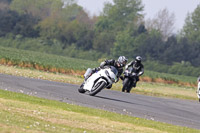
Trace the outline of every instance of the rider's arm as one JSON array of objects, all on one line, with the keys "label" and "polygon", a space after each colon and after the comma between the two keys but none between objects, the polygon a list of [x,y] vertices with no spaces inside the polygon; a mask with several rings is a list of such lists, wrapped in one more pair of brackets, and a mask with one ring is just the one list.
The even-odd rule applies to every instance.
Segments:
[{"label": "rider's arm", "polygon": [[126,69],[132,65],[134,61],[132,61],[126,65],[125,68]]},{"label": "rider's arm", "polygon": [[138,76],[140,76],[144,74],[144,69],[143,64],[140,71],[137,75]]},{"label": "rider's arm", "polygon": [[142,70],[136,75],[139,76],[143,75],[144,71],[144,68],[142,68]]},{"label": "rider's arm", "polygon": [[119,69],[118,68],[118,73],[117,78],[119,78],[123,72],[123,68]]},{"label": "rider's arm", "polygon": [[103,68],[106,64],[105,60],[104,62],[101,62],[100,67],[101,68]]},{"label": "rider's arm", "polygon": [[114,64],[115,60],[111,59],[112,60],[106,60],[100,64],[100,68],[105,68],[103,67],[107,65],[114,66]]},{"label": "rider's arm", "polygon": [[117,81],[115,82],[118,82],[120,77],[123,72],[123,67],[122,69],[118,69]]}]

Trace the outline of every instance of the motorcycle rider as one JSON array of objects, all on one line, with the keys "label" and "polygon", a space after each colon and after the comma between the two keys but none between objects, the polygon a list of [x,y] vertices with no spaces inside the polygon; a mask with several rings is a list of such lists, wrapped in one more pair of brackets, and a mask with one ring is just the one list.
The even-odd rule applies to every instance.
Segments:
[{"label": "motorcycle rider", "polygon": [[[144,67],[142,63],[141,64],[142,58],[141,56],[137,56],[135,59],[135,60],[132,61],[126,65],[125,70],[129,68],[131,65],[136,71],[135,70],[136,76],[136,83],[131,86],[136,87],[136,84],[139,80],[139,76],[143,75],[144,71]],[[124,79],[124,78],[125,77],[121,78]]]},{"label": "motorcycle rider", "polygon": [[[120,77],[123,72],[123,66],[124,68],[128,60],[125,56],[121,56],[117,59],[119,60],[109,59],[111,60],[106,60],[100,63],[100,67],[99,67],[92,69],[92,74],[96,72],[96,71],[100,71],[99,70],[104,68],[106,66],[114,66],[118,71],[117,80],[118,78],[117,83]],[[112,85],[107,88],[108,89],[109,89],[113,86]]]}]

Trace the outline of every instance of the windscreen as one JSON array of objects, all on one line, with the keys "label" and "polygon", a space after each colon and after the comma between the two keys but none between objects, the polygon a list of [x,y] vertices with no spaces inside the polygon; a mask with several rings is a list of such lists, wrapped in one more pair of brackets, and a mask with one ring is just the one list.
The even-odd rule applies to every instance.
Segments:
[{"label": "windscreen", "polygon": [[129,67],[128,70],[131,74],[133,71],[133,67]]},{"label": "windscreen", "polygon": [[116,75],[118,75],[118,71],[115,67],[111,66],[110,68],[112,72]]}]

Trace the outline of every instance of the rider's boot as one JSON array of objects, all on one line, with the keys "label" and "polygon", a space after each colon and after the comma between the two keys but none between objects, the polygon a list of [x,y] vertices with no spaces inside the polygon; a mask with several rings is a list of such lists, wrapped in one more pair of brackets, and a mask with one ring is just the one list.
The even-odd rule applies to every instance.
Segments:
[{"label": "rider's boot", "polygon": [[107,89],[111,89],[112,88],[112,84],[108,86]]},{"label": "rider's boot", "polygon": [[98,66],[97,68],[93,68],[92,70],[92,74],[91,75],[100,70],[100,68]]},{"label": "rider's boot", "polygon": [[90,74],[90,76],[89,74],[86,78],[85,76],[85,81],[93,74],[100,69],[96,68],[93,68]]},{"label": "rider's boot", "polygon": [[137,81],[136,83],[133,83],[132,87],[134,87],[135,89]]},{"label": "rider's boot", "polygon": [[125,88],[123,86],[122,91],[123,92],[125,92]]}]

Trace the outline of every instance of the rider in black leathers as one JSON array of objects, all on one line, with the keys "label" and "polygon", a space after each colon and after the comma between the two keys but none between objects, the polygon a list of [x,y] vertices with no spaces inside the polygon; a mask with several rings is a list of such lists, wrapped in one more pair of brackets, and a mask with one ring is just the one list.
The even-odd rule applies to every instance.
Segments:
[{"label": "rider in black leathers", "polygon": [[134,62],[134,60],[127,64],[125,68],[126,69],[128,69],[131,65],[136,71],[135,70],[136,76],[136,83],[131,85],[134,87],[136,87],[136,84],[139,80],[139,76],[141,76],[144,72],[144,67],[142,63],[141,64],[142,58],[139,56],[137,56],[135,60]]},{"label": "rider in black leathers", "polygon": [[[92,74],[96,72],[96,71],[100,71],[99,70],[104,68],[106,66],[114,66],[118,71],[118,76],[117,74],[118,81],[120,77],[123,72],[123,66],[124,68],[128,60],[125,56],[121,56],[117,59],[119,60],[109,59],[111,60],[106,60],[102,62],[101,61],[100,67],[92,69],[93,73],[92,71]],[[111,87],[108,87],[109,90],[112,86],[109,86]]]}]

